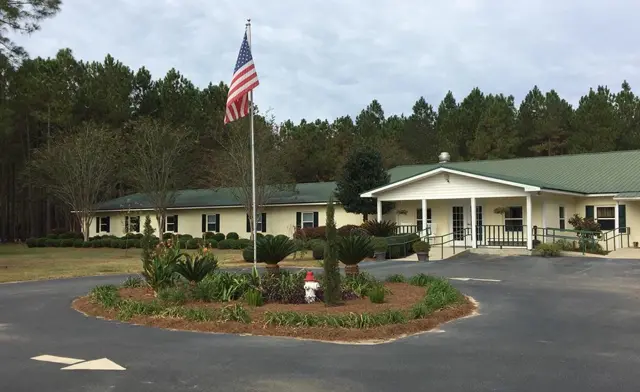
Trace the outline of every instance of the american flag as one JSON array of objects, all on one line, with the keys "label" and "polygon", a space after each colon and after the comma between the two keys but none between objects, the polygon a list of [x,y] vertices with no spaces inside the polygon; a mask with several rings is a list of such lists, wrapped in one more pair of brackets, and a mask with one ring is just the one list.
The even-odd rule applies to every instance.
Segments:
[{"label": "american flag", "polygon": [[244,38],[240,50],[232,79],[230,84],[229,93],[226,105],[226,112],[224,120],[225,124],[236,120],[249,114],[249,92],[259,85],[258,77],[256,71],[247,37],[247,33],[245,30]]}]

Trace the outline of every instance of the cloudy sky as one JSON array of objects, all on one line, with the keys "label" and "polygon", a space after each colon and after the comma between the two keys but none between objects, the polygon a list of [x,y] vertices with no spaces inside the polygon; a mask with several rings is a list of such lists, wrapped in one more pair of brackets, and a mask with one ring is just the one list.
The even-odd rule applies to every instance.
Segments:
[{"label": "cloudy sky", "polygon": [[70,47],[78,59],[100,61],[108,53],[133,68],[145,66],[158,78],[173,66],[199,86],[230,80],[247,18],[253,19],[253,53],[261,84],[255,92],[256,103],[264,110],[270,108],[278,120],[327,118],[332,119],[345,114],[355,115],[373,99],[378,99],[387,114],[409,113],[414,102],[421,95],[436,107],[449,89],[460,99],[476,85],[486,92],[513,94],[519,101],[535,83],[544,90],[554,88],[573,104],[591,87],[604,84],[617,91],[624,78],[634,87],[640,88],[640,48],[638,44],[640,3],[636,0],[225,0],[64,0],[61,13],[42,24],[42,30],[30,36],[18,38],[32,56],[53,56],[59,48]]}]

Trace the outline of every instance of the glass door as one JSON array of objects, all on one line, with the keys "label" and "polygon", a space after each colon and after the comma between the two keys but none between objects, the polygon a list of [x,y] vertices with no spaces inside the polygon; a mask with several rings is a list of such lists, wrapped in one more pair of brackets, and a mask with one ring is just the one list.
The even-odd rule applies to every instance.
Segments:
[{"label": "glass door", "polygon": [[483,239],[483,210],[482,206],[476,206],[476,242],[478,243],[482,243]]},{"label": "glass door", "polygon": [[452,226],[453,239],[455,242],[456,246],[464,245],[465,237],[465,225],[464,206],[452,206]]}]

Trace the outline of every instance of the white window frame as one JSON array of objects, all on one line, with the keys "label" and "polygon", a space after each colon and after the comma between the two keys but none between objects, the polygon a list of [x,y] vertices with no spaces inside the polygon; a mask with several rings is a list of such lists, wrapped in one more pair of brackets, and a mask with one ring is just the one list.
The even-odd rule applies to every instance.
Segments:
[{"label": "white window frame", "polygon": [[100,233],[108,233],[107,226],[109,225],[108,220],[109,222],[109,217],[99,217],[99,223]]},{"label": "white window frame", "polygon": [[558,208],[559,228],[562,229],[566,229],[566,209],[564,205],[559,205]]},{"label": "white window frame", "polygon": [[[126,216],[125,220],[126,219],[128,223],[127,225],[128,227],[128,233],[140,233],[140,217],[138,216]],[[137,220],[137,230],[133,230],[132,227],[133,227],[132,222],[132,218],[136,218]]]},{"label": "white window frame", "polygon": [[[175,233],[175,222],[173,221],[174,217],[176,216],[172,215],[167,215],[165,221],[165,232],[170,233]],[[172,229],[169,229],[169,225],[173,226],[172,227]],[[173,220],[172,221],[173,222],[169,222],[169,219]]]},{"label": "white window frame", "polygon": [[256,226],[255,229],[256,232],[263,232],[262,227],[262,215],[261,213],[257,213],[255,225]]},{"label": "white window frame", "polygon": [[[602,221],[613,221],[613,229],[603,229],[606,230],[611,230],[615,229],[615,225],[616,217],[615,215],[616,211],[615,205],[602,205],[600,206],[594,206],[594,217],[596,222],[599,223]],[[609,218],[609,217],[604,218],[600,218],[598,215],[598,210],[601,208],[609,208],[613,209],[613,217]]]},{"label": "white window frame", "polygon": [[[315,212],[309,211],[305,212],[301,212],[301,228],[312,228],[316,227],[315,225],[315,221],[314,216],[315,218]],[[310,220],[306,219],[305,218],[305,214],[310,215],[311,219]],[[306,224],[310,224],[311,225],[306,225]]]},{"label": "white window frame", "polygon": [[[217,219],[217,215],[215,214],[210,214],[206,215],[206,226],[207,232],[219,232]],[[213,222],[210,221],[210,219],[213,219]],[[213,224],[213,229],[211,228],[212,226]]]},{"label": "white window frame", "polygon": [[[504,217],[504,221],[505,231],[514,232],[521,232],[523,231],[524,223],[524,207],[522,206],[515,205],[513,206],[509,206],[507,207],[509,210],[513,208],[520,208],[522,212],[522,216],[518,218],[515,218],[507,217],[508,213],[505,213]],[[507,221],[519,221],[522,223],[519,225],[515,225],[516,228],[517,226],[521,227],[517,230],[508,230]],[[514,226],[508,226],[510,227],[514,227]]]}]

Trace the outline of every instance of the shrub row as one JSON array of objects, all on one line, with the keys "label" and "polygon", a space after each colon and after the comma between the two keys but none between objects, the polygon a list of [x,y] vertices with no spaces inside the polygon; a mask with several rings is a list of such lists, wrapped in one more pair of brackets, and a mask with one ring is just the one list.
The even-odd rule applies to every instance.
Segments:
[{"label": "shrub row", "polygon": [[[319,227],[297,229],[294,234],[294,238],[299,239],[303,239],[312,240],[316,239],[325,240],[326,238],[326,226],[317,226]],[[340,236],[345,236],[351,234],[355,230],[361,229],[361,227],[357,225],[344,225],[337,229],[337,234]]]},{"label": "shrub row", "polygon": [[[89,241],[85,241],[81,239],[61,239],[39,238],[30,238],[26,240],[27,247],[66,247],[89,248],[118,248],[122,249],[131,248],[141,248],[141,240],[137,237],[123,237],[119,238],[114,236],[95,236]],[[209,239],[203,240],[199,238],[192,238],[185,237],[178,240],[182,249],[197,249],[202,244],[209,248],[230,249],[243,249],[250,245],[251,241],[247,239],[230,240],[224,239],[219,242],[214,239]],[[154,245],[159,243],[159,239],[155,236],[152,242]]]}]

